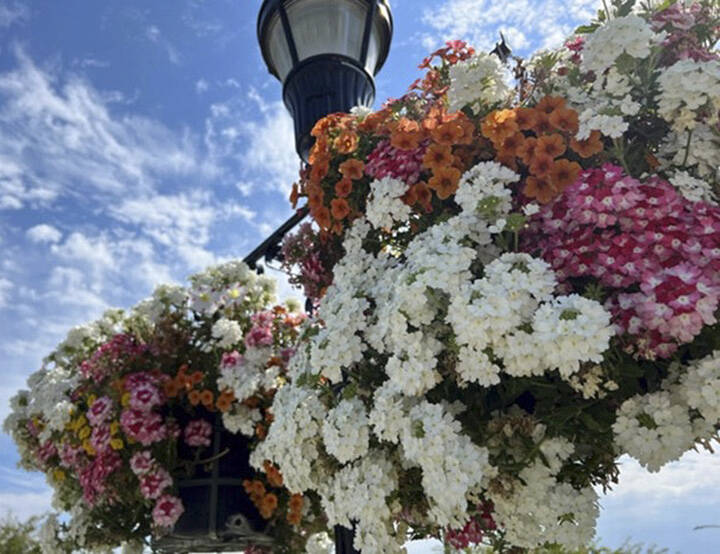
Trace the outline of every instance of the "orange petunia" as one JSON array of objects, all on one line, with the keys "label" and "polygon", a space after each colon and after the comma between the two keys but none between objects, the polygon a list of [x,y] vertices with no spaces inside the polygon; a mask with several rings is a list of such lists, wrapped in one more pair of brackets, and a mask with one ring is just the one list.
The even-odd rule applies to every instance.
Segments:
[{"label": "orange petunia", "polygon": [[408,132],[396,130],[391,133],[390,141],[392,146],[400,150],[413,150],[417,148],[422,139],[422,134],[418,131]]},{"label": "orange petunia", "polygon": [[291,194],[290,195],[289,200],[293,209],[295,209],[296,206],[299,198],[299,193],[298,184],[293,182]]},{"label": "orange petunia", "polygon": [[214,402],[214,396],[212,392],[208,389],[204,389],[200,394],[200,402],[206,407],[211,406]]},{"label": "orange petunia", "polygon": [[310,177],[311,182],[318,185],[327,174],[329,169],[329,157],[325,157],[318,160],[311,166]]},{"label": "orange petunia", "polygon": [[428,183],[429,188],[433,189],[440,199],[446,199],[456,191],[458,187],[458,183],[461,176],[461,171],[454,167],[441,167],[436,170]]},{"label": "orange petunia", "polygon": [[304,502],[302,494],[293,494],[289,500],[288,505],[291,510],[301,512]]},{"label": "orange petunia", "polygon": [[536,110],[543,112],[549,115],[550,114],[557,109],[565,107],[565,99],[561,97],[555,96],[546,96],[541,99],[535,107]]},{"label": "orange petunia", "polygon": [[543,204],[547,203],[555,197],[559,193],[552,185],[549,180],[539,177],[531,176],[527,178],[523,193],[527,197],[536,199]]},{"label": "orange petunia", "polygon": [[546,155],[554,159],[563,154],[566,150],[566,145],[565,140],[560,134],[554,134],[550,135],[545,135],[538,138],[535,146],[534,153],[535,156],[540,155]]},{"label": "orange petunia", "polygon": [[351,130],[343,130],[340,134],[334,141],[334,145],[338,152],[342,154],[352,154],[357,148],[359,140],[358,134]]},{"label": "orange petunia", "polygon": [[548,177],[553,165],[553,158],[545,154],[538,153],[536,148],[536,151],[532,161],[529,167],[531,173],[536,176],[541,177]]},{"label": "orange petunia", "polygon": [[406,205],[410,206],[414,206],[418,201],[416,192],[414,187],[410,187],[406,192],[401,198]]},{"label": "orange petunia", "polygon": [[163,384],[164,394],[169,398],[175,398],[182,389],[182,386],[174,379],[170,379]]},{"label": "orange petunia", "polygon": [[517,156],[519,150],[525,142],[525,137],[521,132],[517,132],[501,141],[498,150],[498,154],[500,157],[511,156]]},{"label": "orange petunia", "polygon": [[496,155],[495,160],[499,163],[513,170],[513,171],[517,171],[518,167],[516,155],[506,153],[501,151]]},{"label": "orange petunia", "polygon": [[421,205],[425,210],[429,214],[432,210],[432,194],[428,186],[424,181],[420,181],[413,186],[412,190],[417,199],[417,203]]},{"label": "orange petunia", "polygon": [[193,389],[195,390],[191,390],[188,394],[188,399],[191,405],[195,406],[199,404],[201,399],[201,393],[197,390]]},{"label": "orange petunia", "polygon": [[349,159],[340,164],[339,171],[343,176],[353,180],[358,180],[362,178],[364,174],[364,169],[365,165],[363,161],[356,159]]},{"label": "orange petunia", "polygon": [[491,111],[484,119],[481,125],[481,131],[483,135],[489,139],[495,144],[499,143],[509,136],[514,134],[519,131],[519,127],[515,120],[516,114],[514,110],[507,109]]},{"label": "orange petunia", "polygon": [[537,119],[536,113],[535,109],[531,108],[519,108],[515,110],[515,120],[518,126],[522,130],[530,130],[535,126]]},{"label": "orange petunia", "polygon": [[552,112],[549,116],[549,121],[556,129],[573,135],[577,132],[579,123],[577,112],[570,108],[561,107]]},{"label": "orange petunia", "polygon": [[315,137],[319,137],[325,134],[329,128],[333,125],[333,120],[330,116],[326,116],[316,122],[311,131],[311,136]]},{"label": "orange petunia", "polygon": [[459,143],[465,137],[465,131],[463,127],[459,122],[452,121],[440,124],[430,133],[434,141],[442,145],[452,146]]},{"label": "orange petunia", "polygon": [[308,203],[311,208],[321,206],[323,202],[324,198],[324,192],[321,187],[311,184],[307,189]]},{"label": "orange petunia", "polygon": [[582,168],[577,162],[574,162],[563,159],[554,162],[553,166],[550,172],[550,181],[554,187],[558,192],[562,192],[566,187],[575,182]]},{"label": "orange petunia", "polygon": [[381,129],[385,124],[389,115],[389,110],[382,110],[370,114],[363,119],[363,121],[358,123],[358,129],[362,131],[375,133],[381,131]]},{"label": "orange petunia", "polygon": [[331,225],[330,211],[325,205],[320,205],[313,211],[313,216],[318,224],[322,229],[328,230]]},{"label": "orange petunia", "polygon": [[193,385],[199,384],[203,379],[204,378],[204,374],[200,371],[194,371],[189,377],[190,380]]},{"label": "orange petunia", "polygon": [[570,143],[570,147],[579,155],[584,158],[590,157],[602,151],[604,146],[601,137],[601,133],[594,129],[586,140],[579,141],[573,138]]},{"label": "orange petunia", "polygon": [[317,163],[321,159],[329,155],[327,138],[324,136],[320,136],[322,137],[317,138],[315,142],[311,148],[309,158],[309,162],[311,165]]},{"label": "orange petunia", "polygon": [[520,157],[525,164],[528,165],[530,164],[534,155],[535,150],[537,143],[537,139],[534,137],[528,137],[518,149],[516,155]]},{"label": "orange petunia", "polygon": [[350,208],[346,199],[344,198],[336,198],[331,201],[331,212],[332,216],[336,221],[340,221],[344,219],[350,212]]},{"label": "orange petunia", "polygon": [[335,192],[338,197],[343,198],[348,197],[352,189],[352,182],[350,178],[346,177],[338,181],[335,185]]},{"label": "orange petunia", "polygon": [[475,125],[465,114],[461,112],[457,112],[458,117],[457,120],[459,124],[463,130],[463,136],[459,139],[458,144],[464,144],[462,145],[472,144],[474,137],[476,129]]},{"label": "orange petunia", "polygon": [[449,166],[453,164],[454,158],[450,146],[442,144],[432,144],[427,150],[423,159],[423,165],[427,168],[433,171],[444,166]]}]

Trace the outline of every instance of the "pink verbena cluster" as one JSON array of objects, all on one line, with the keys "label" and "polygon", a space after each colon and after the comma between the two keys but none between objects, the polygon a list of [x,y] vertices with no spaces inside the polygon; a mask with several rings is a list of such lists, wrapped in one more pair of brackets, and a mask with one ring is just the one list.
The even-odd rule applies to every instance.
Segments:
[{"label": "pink verbena cluster", "polygon": [[469,520],[461,530],[448,529],[445,534],[445,541],[454,548],[459,550],[467,548],[473,545],[480,544],[488,531],[496,530],[497,526],[492,516],[492,504],[483,504],[478,507],[478,512],[473,518]]},{"label": "pink verbena cluster", "polygon": [[273,344],[273,330],[274,314],[270,311],[264,311],[252,315],[251,319],[253,326],[245,337],[245,343],[247,347],[265,346],[269,346]]},{"label": "pink verbena cluster", "polygon": [[84,360],[80,366],[80,370],[84,378],[91,378],[98,383],[102,382],[107,376],[115,374],[126,368],[130,362],[146,353],[147,349],[146,345],[137,343],[132,335],[124,334],[118,334],[113,336],[110,340],[99,347],[88,360]]},{"label": "pink verbena cluster", "polygon": [[625,175],[619,167],[607,163],[600,169],[588,170],[554,203],[547,206],[535,217],[525,247],[529,251],[539,250],[542,257],[551,264],[564,288],[596,281],[610,292],[605,305],[613,315],[618,335],[627,334],[626,351],[651,359],[668,357],[682,344],[690,342],[699,334],[703,326],[714,324],[720,295],[720,208],[701,202],[690,202],[677,193],[669,183],[655,176],[642,182]]},{"label": "pink verbena cluster", "polygon": [[[88,461],[84,466],[79,469],[78,478],[80,484],[83,490],[83,498],[88,505],[93,506],[103,496],[107,489],[107,480],[122,464],[122,458],[118,453],[112,450],[105,450],[107,451],[98,452],[96,457]],[[111,500],[106,497],[105,500]]]},{"label": "pink verbena cluster", "polygon": [[366,174],[376,179],[381,179],[385,177],[390,177],[404,181],[408,186],[416,184],[420,179],[420,174],[423,169],[423,161],[429,141],[424,141],[416,148],[412,150],[403,150],[393,147],[388,139],[378,143],[368,157],[365,169]]},{"label": "pink verbena cluster", "polygon": [[140,491],[143,497],[150,500],[156,500],[156,504],[152,514],[154,523],[157,527],[170,527],[175,523],[184,510],[182,502],[178,497],[163,493],[173,485],[173,480],[168,471],[161,467],[153,457],[150,451],[141,451],[135,453],[130,460],[130,466],[132,471],[137,477],[140,483]]},{"label": "pink verbena cluster", "polygon": [[713,18],[709,6],[698,3],[693,3],[688,7],[682,2],[676,2],[664,10],[658,12],[652,17],[651,24],[655,31],[665,31],[667,36],[663,43],[663,62],[671,64],[678,60],[689,59],[696,61],[707,61],[719,58],[718,54],[709,48],[715,41],[710,37],[711,45],[704,45],[700,42],[698,37],[704,33],[697,33],[697,28],[707,29],[717,40],[718,30],[717,21],[713,22]]},{"label": "pink verbena cluster", "polygon": [[201,419],[190,421],[184,431],[184,441],[190,446],[209,446],[211,442],[212,426],[208,421]]}]

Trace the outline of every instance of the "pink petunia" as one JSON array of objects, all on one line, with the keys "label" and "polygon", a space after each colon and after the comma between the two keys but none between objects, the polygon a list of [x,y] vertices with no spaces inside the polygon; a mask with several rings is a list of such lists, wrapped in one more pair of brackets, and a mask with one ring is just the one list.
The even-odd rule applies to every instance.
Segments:
[{"label": "pink petunia", "polygon": [[143,383],[140,383],[130,390],[130,407],[135,410],[144,411],[149,411],[161,404],[164,400],[159,390],[154,384],[147,382]]},{"label": "pink petunia", "polygon": [[173,526],[184,511],[184,507],[181,500],[177,497],[165,494],[161,496],[156,503],[152,513],[154,524],[158,527],[168,528]]},{"label": "pink petunia", "polygon": [[107,421],[111,415],[113,407],[112,400],[106,396],[101,396],[94,401],[87,412],[87,418],[91,426],[97,426]]},{"label": "pink petunia", "polygon": [[155,461],[150,451],[145,450],[145,451],[136,452],[130,459],[130,467],[134,474],[139,475],[143,475],[149,472],[155,466]]},{"label": "pink petunia", "polygon": [[159,468],[154,471],[146,473],[140,477],[140,491],[144,498],[149,499],[156,499],[161,496],[165,489],[171,486],[173,482],[169,473],[165,469]]},{"label": "pink petunia", "polygon": [[209,446],[211,442],[212,427],[210,423],[204,420],[200,419],[192,421],[185,427],[184,434],[184,438],[186,443],[191,446]]},{"label": "pink petunia", "polygon": [[167,429],[161,416],[156,413],[127,409],[122,412],[120,419],[121,426],[126,434],[131,438],[140,442],[144,447],[164,439],[167,437]]}]

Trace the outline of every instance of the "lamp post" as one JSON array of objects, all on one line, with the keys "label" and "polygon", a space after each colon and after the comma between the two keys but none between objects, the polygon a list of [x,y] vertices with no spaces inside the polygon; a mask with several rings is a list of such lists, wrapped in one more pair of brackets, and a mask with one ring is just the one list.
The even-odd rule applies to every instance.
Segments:
[{"label": "lamp post", "polygon": [[388,55],[393,31],[391,11],[387,0],[264,0],[258,17],[257,30],[261,51],[270,73],[283,82],[283,101],[294,119],[296,150],[306,163],[313,140],[309,133],[317,121],[330,113],[347,112],[354,106],[371,106],[375,96],[374,76],[380,70]]}]

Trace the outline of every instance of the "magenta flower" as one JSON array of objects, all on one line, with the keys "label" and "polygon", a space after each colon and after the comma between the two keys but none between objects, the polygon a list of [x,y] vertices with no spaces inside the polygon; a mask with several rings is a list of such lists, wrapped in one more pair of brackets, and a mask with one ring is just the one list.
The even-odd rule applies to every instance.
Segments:
[{"label": "magenta flower", "polygon": [[122,412],[120,419],[121,425],[124,431],[128,436],[146,446],[164,439],[167,435],[167,430],[162,418],[159,414],[152,412],[146,412],[128,409]]},{"label": "magenta flower", "polygon": [[158,527],[172,527],[176,522],[180,516],[185,511],[181,500],[177,497],[165,494],[161,496],[156,503],[152,513],[154,524]]},{"label": "magenta flower", "polygon": [[223,352],[221,362],[221,367],[233,367],[243,362],[243,356],[236,351],[230,352]]},{"label": "magenta flower", "polygon": [[185,427],[184,434],[185,442],[190,446],[209,446],[211,442],[212,427],[210,423],[204,420],[201,419],[192,421]]},{"label": "magenta flower", "polygon": [[107,425],[100,425],[93,428],[90,437],[90,443],[95,450],[99,452],[109,449],[111,438],[110,427]]},{"label": "magenta flower", "polygon": [[165,469],[159,468],[154,471],[146,473],[140,477],[140,491],[144,498],[149,499],[156,499],[161,496],[164,490],[172,485],[172,479],[169,473]]},{"label": "magenta flower", "polygon": [[87,412],[87,418],[91,426],[96,426],[101,424],[109,419],[112,412],[112,400],[107,396],[101,396],[94,401]]},{"label": "magenta flower", "polygon": [[130,407],[135,410],[144,411],[150,411],[155,407],[163,403],[164,400],[158,388],[153,384],[149,382],[143,382],[130,389]]}]

